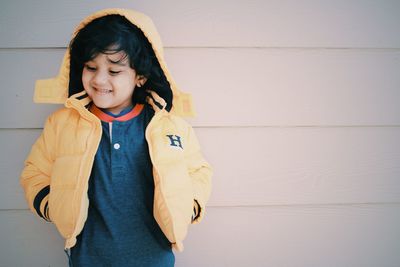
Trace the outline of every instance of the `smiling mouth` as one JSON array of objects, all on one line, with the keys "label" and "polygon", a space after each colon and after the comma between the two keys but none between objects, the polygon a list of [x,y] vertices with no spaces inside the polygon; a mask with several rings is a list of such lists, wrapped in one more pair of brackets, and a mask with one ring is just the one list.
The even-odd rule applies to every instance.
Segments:
[{"label": "smiling mouth", "polygon": [[112,92],[112,90],[105,89],[101,89],[95,88],[94,89],[97,94],[103,95],[108,94]]}]

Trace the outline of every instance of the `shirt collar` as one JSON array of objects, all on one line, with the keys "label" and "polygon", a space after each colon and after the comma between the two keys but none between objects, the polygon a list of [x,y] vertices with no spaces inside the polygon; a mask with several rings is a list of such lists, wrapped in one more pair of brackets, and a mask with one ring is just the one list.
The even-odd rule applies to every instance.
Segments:
[{"label": "shirt collar", "polygon": [[117,115],[113,114],[110,112],[104,111],[99,108],[93,104],[92,104],[89,110],[101,120],[106,122],[121,121],[127,121],[139,115],[143,109],[144,105],[142,104],[136,104],[132,107],[133,106],[124,109]]}]

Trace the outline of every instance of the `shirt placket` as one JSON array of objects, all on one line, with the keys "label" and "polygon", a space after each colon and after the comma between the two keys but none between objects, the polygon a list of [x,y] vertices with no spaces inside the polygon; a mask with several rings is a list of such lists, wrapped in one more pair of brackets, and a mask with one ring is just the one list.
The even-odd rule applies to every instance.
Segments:
[{"label": "shirt placket", "polygon": [[110,154],[112,165],[111,163],[112,177],[113,180],[118,179],[124,176],[125,173],[124,168],[124,161],[123,157],[125,146],[124,146],[122,130],[123,124],[122,122],[115,121],[111,123],[109,123],[110,138],[111,152],[111,156]]}]

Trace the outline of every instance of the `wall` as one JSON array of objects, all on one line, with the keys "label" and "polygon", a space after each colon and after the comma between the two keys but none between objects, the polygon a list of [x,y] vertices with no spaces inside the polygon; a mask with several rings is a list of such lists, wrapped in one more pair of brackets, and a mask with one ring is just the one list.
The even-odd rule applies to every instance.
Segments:
[{"label": "wall", "polygon": [[284,1],[209,1],[97,1],[40,1],[2,0],[0,4],[0,70],[1,76],[0,153],[0,266],[67,266],[62,240],[53,224],[47,223],[28,211],[18,176],[31,146],[40,133],[46,116],[60,106],[32,104],[34,80],[55,76],[74,27],[85,16],[99,9],[111,7],[133,8],[148,14],[152,18],[160,32],[165,46],[166,60],[176,81],[182,90],[192,92],[199,117],[189,120],[194,126],[206,157],[214,167],[213,190],[204,221],[200,224],[192,226],[185,242],[185,252],[176,255],[177,266],[230,266],[329,267],[333,266],[388,267],[400,266],[400,127],[400,26],[400,2],[392,0]]}]

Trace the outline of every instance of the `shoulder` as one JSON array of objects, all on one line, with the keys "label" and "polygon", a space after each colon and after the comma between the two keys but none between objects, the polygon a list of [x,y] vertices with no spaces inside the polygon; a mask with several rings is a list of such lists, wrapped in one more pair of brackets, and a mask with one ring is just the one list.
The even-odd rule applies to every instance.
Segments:
[{"label": "shoulder", "polygon": [[190,143],[193,138],[194,134],[195,135],[193,127],[190,123],[180,116],[172,113],[168,113],[169,121],[171,121],[177,131],[177,132],[183,139],[185,144]]},{"label": "shoulder", "polygon": [[179,133],[179,135],[184,136],[189,135],[192,130],[192,126],[183,118],[175,114],[166,111],[166,110],[156,111],[148,126],[151,132],[172,132]]},{"label": "shoulder", "polygon": [[176,126],[179,130],[184,132],[187,133],[192,129],[192,127],[190,123],[180,116],[172,113],[168,113],[168,117],[169,117],[171,121],[173,121]]},{"label": "shoulder", "polygon": [[65,117],[67,117],[74,113],[74,110],[65,107],[61,107],[49,115],[49,118],[59,119]]},{"label": "shoulder", "polygon": [[72,119],[76,117],[79,117],[79,113],[75,110],[69,108],[63,107],[61,107],[52,113],[47,117],[46,124],[49,124],[55,127],[55,126],[64,124],[66,122],[71,122],[71,118]]}]

